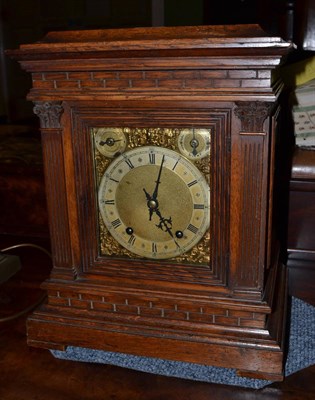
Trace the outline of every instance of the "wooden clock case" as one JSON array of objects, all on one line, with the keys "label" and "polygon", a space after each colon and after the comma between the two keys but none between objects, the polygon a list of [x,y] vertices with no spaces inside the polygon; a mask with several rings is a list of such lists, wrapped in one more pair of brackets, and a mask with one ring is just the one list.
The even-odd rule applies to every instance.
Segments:
[{"label": "wooden clock case", "polygon": [[[286,302],[286,270],[279,261],[279,252],[274,233],[274,189],[276,144],[278,135],[279,98],[282,88],[281,80],[273,78],[272,72],[291,48],[291,44],[267,34],[255,25],[238,26],[147,28],[87,31],[51,32],[40,42],[23,46],[8,53],[20,62],[23,69],[31,73],[33,85],[28,97],[35,104],[34,111],[40,118],[53,260],[51,276],[42,286],[47,292],[49,299],[28,318],[28,343],[32,346],[63,350],[70,345],[233,368],[245,376],[282,380],[283,373]],[[211,129],[211,210],[209,264],[205,265],[174,265],[170,262],[145,259],[128,260],[100,256],[98,240],[92,152],[89,132],[91,128],[104,126],[157,127],[206,127]]]}]

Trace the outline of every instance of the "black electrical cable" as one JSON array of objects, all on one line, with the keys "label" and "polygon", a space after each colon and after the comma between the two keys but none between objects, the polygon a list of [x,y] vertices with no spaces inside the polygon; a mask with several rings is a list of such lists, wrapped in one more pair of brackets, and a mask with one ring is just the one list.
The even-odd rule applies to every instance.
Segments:
[{"label": "black electrical cable", "polygon": [[[33,309],[43,302],[43,301],[47,296],[45,293],[44,295],[40,297],[38,301],[32,304],[19,312],[9,316],[8,317],[0,318],[0,323],[3,322],[7,322],[16,319],[32,310]],[[38,249],[42,251],[51,258],[51,253],[45,249],[45,248],[35,244],[29,243],[23,243],[15,245],[14,245],[0,250],[0,252],[4,252],[17,248],[26,247],[30,247]]]}]

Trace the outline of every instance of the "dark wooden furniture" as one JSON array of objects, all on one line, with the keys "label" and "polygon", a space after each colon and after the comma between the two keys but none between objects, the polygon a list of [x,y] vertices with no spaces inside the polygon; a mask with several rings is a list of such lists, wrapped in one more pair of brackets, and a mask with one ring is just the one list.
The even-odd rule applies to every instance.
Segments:
[{"label": "dark wooden furniture", "polygon": [[315,47],[314,32],[315,3],[315,0],[300,0],[302,1],[295,0],[294,5],[295,12],[294,35],[295,42],[299,45],[301,49],[308,51],[314,51]]},{"label": "dark wooden furniture", "polygon": [[[286,272],[278,258],[278,245],[273,233],[273,201],[279,94],[282,87],[281,82],[272,80],[272,72],[292,45],[278,38],[266,35],[258,26],[234,26],[162,28],[49,33],[40,43],[24,45],[9,54],[19,60],[23,68],[32,73],[33,87],[29,94],[41,123],[53,257],[53,268],[50,279],[43,284],[49,300],[28,319],[28,343],[33,346],[62,349],[74,345],[235,368],[243,375],[282,380],[284,351],[284,333],[286,302]],[[210,228],[193,252],[204,255],[199,265],[185,254],[189,262],[175,258],[170,260],[142,259],[123,249],[114,242],[112,255],[103,255],[102,243],[112,240],[100,221],[97,206],[97,178],[91,135],[95,127],[125,127],[131,134],[127,139],[132,141],[137,133],[161,127],[157,139],[163,149],[168,132],[197,126],[211,130],[211,158],[204,171],[210,171]],[[107,200],[108,207],[114,205],[113,200]],[[122,225],[115,220],[114,229]]]},{"label": "dark wooden furniture", "polygon": [[[315,290],[315,211],[315,151],[311,149],[296,148],[293,155],[290,184],[289,205],[288,234],[288,259],[287,264],[289,268],[289,282],[293,292],[297,296],[305,296],[305,294]],[[304,279],[306,275],[309,279]]]},{"label": "dark wooden furniture", "polygon": [[290,184],[290,201],[288,241],[288,249],[289,253],[301,253],[306,258],[310,257],[315,251],[314,229],[315,223],[315,151],[311,149],[305,149],[297,147],[294,152],[292,162],[292,168]]},{"label": "dark wooden furniture", "polygon": [[18,125],[0,125],[0,233],[5,234],[33,236],[49,237],[48,222],[43,167],[41,140],[38,128],[32,126]]}]

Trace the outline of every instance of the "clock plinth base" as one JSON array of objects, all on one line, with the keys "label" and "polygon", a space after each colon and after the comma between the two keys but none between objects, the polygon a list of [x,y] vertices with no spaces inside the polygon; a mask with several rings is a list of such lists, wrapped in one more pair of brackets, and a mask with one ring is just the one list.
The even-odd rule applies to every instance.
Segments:
[{"label": "clock plinth base", "polygon": [[[237,325],[226,325],[222,315],[222,323],[204,323],[153,316],[157,312],[152,309],[152,316],[136,316],[128,313],[127,301],[124,308],[118,305],[115,313],[84,308],[84,297],[90,305],[93,300],[94,307],[101,309],[101,305],[97,303],[97,295],[85,295],[84,284],[72,285],[73,291],[64,282],[64,290],[67,290],[68,304],[72,302],[75,306],[57,306],[49,303],[40,307],[28,318],[28,344],[35,347],[63,350],[69,345],[115,352],[216,366],[236,369],[240,376],[277,381],[283,380],[285,315],[286,311],[286,269],[279,264],[277,279],[270,285],[277,285],[273,311],[268,313],[266,303],[254,304],[248,301],[233,301],[227,306],[227,299],[218,299],[208,306],[220,312],[220,303],[230,310],[227,314],[239,315]],[[63,284],[59,282],[49,282],[45,284],[51,293],[58,287],[58,303],[67,304],[60,295],[63,291]],[[248,320],[250,314],[256,314],[258,320]],[[241,324],[242,315],[246,323]],[[108,303],[102,305],[104,311]],[[52,295],[49,302],[54,303]],[[83,302],[79,309],[79,301]]]}]

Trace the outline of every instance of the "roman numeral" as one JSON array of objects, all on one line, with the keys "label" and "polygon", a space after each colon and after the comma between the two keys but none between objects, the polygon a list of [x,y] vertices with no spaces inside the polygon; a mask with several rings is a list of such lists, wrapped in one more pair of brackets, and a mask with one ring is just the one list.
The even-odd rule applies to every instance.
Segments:
[{"label": "roman numeral", "polygon": [[198,228],[195,226],[191,224],[189,224],[187,228],[188,230],[195,234],[198,232]]},{"label": "roman numeral", "polygon": [[203,210],[205,207],[205,205],[203,204],[194,204],[193,207],[195,209],[199,209]]},{"label": "roman numeral", "polygon": [[110,223],[112,224],[112,225],[115,229],[119,227],[122,223],[120,219],[118,218]]},{"label": "roman numeral", "polygon": [[177,160],[172,169],[174,171],[179,162],[179,160]]},{"label": "roman numeral", "polygon": [[149,153],[149,160],[150,164],[155,164],[156,162],[156,154],[154,153]]},{"label": "roman numeral", "polygon": [[115,205],[115,200],[105,200],[105,204],[108,205]]},{"label": "roman numeral", "polygon": [[198,183],[197,180],[193,180],[195,181],[192,181],[186,185],[189,187],[190,187]]},{"label": "roman numeral", "polygon": [[152,253],[156,253],[157,251],[157,247],[156,243],[152,242]]},{"label": "roman numeral", "polygon": [[134,166],[131,161],[131,160],[126,158],[125,160],[124,160],[131,170],[132,168],[133,170]]},{"label": "roman numeral", "polygon": [[119,181],[115,179],[110,177],[109,179],[114,182],[119,183]]},{"label": "roman numeral", "polygon": [[134,235],[131,235],[128,241],[129,244],[133,246],[135,242],[136,238]]}]

